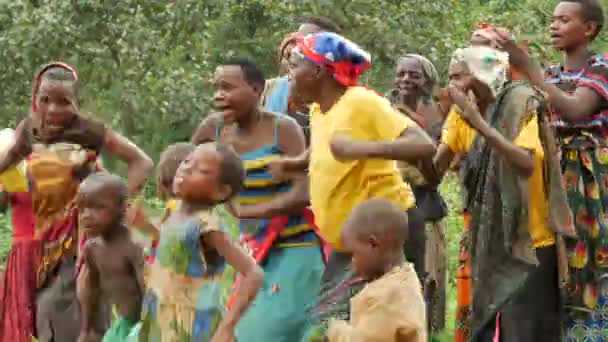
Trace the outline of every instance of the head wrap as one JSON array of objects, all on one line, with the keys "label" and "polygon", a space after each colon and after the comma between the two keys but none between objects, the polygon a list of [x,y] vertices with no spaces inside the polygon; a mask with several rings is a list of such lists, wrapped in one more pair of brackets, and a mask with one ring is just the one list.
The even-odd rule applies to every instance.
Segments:
[{"label": "head wrap", "polygon": [[435,88],[439,82],[439,76],[437,71],[435,67],[431,61],[425,57],[421,55],[415,54],[407,54],[399,58],[399,62],[400,61],[407,58],[411,58],[417,60],[420,64],[422,66],[423,72],[427,82],[424,86],[423,90],[426,96],[425,100],[430,100],[434,92]]},{"label": "head wrap", "polygon": [[472,76],[488,86],[492,92],[494,96],[502,89],[507,80],[507,74],[509,63],[508,54],[504,52],[485,46],[474,46],[456,50],[453,55],[450,63],[450,67],[457,63],[464,63],[467,67]]},{"label": "head wrap", "polygon": [[336,81],[345,86],[357,86],[360,75],[371,67],[371,58],[370,54],[351,41],[337,34],[328,32],[322,32],[315,34],[306,36],[302,42],[298,43],[296,52],[301,54],[304,58],[313,63],[322,66],[333,74]]},{"label": "head wrap", "polygon": [[37,96],[44,73],[48,70],[55,67],[63,68],[72,73],[75,81],[79,79],[76,70],[71,66],[67,64],[60,62],[52,62],[47,64],[36,74],[33,85],[31,104],[31,112],[33,113],[37,112],[36,96]]}]

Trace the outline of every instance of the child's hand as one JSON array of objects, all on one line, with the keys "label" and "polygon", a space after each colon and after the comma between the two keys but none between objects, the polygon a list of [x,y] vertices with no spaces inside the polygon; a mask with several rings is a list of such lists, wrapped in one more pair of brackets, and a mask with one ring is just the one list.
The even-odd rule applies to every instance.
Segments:
[{"label": "child's hand", "polygon": [[211,341],[212,342],[231,342],[235,341],[234,330],[235,329],[225,326],[221,326],[220,324],[220,326],[214,335]]}]

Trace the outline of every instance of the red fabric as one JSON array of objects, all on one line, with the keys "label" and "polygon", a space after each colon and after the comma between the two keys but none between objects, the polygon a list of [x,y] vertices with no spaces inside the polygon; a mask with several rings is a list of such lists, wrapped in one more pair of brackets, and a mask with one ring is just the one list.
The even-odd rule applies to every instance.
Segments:
[{"label": "red fabric", "polygon": [[0,341],[31,342],[35,332],[35,309],[36,273],[42,250],[41,241],[33,239],[34,229],[34,217],[32,209],[31,193],[11,193],[9,197],[11,208],[14,236],[13,243],[9,252],[4,276],[0,284]]}]

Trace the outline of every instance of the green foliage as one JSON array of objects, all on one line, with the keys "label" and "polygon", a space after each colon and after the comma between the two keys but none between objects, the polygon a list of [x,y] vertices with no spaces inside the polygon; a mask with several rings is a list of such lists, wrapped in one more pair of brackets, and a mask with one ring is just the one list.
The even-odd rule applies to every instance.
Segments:
[{"label": "green foliage", "polygon": [[[310,14],[323,14],[331,17],[343,28],[344,34],[372,52],[375,66],[366,75],[366,82],[382,91],[391,87],[395,59],[404,52],[415,52],[428,56],[445,77],[451,52],[465,43],[476,24],[482,21],[492,22],[512,29],[518,37],[530,40],[534,52],[545,60],[556,59],[548,44],[548,23],[555,0],[446,0],[430,2],[423,0],[396,1],[392,0],[303,0],[298,2],[279,0],[218,0],[196,1],[133,0],[113,1],[84,0],[70,1],[0,0],[3,10],[0,14],[0,58],[9,65],[0,76],[0,126],[13,126],[28,110],[33,74],[42,64],[52,60],[63,60],[76,66],[83,81],[82,101],[84,110],[92,112],[118,131],[129,137],[154,157],[169,143],[188,139],[199,121],[209,112],[213,92],[211,82],[215,66],[226,56],[239,54],[253,57],[271,77],[276,71],[276,48],[284,34],[297,28],[299,17]],[[599,50],[606,46],[606,35],[600,35]],[[124,171],[108,159],[106,164],[115,171]]]}]

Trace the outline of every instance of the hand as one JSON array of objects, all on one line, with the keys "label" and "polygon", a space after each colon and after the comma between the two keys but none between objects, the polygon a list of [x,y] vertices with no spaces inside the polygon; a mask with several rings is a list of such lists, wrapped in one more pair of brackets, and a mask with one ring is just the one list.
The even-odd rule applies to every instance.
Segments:
[{"label": "hand", "polygon": [[211,338],[211,342],[233,342],[235,339],[234,333],[234,329],[228,327],[224,327],[220,325],[220,327],[216,331],[212,339]]},{"label": "hand", "polygon": [[483,119],[480,114],[475,105],[471,103],[469,99],[462,90],[452,86],[448,87],[449,96],[453,103],[457,105],[460,110],[459,114],[471,127],[476,128],[478,127],[478,123]]},{"label": "hand", "polygon": [[531,84],[539,87],[544,84],[544,79],[543,72],[540,66],[531,60],[526,50],[519,46],[512,36],[508,31],[504,30],[492,29],[497,38],[497,42],[501,48],[509,54],[509,61],[511,65],[525,76],[529,80]]},{"label": "hand", "polygon": [[268,169],[271,175],[273,180],[278,181],[284,181],[290,179],[288,170],[287,172],[288,167],[289,159],[285,158],[281,158],[270,161],[268,165]]}]

